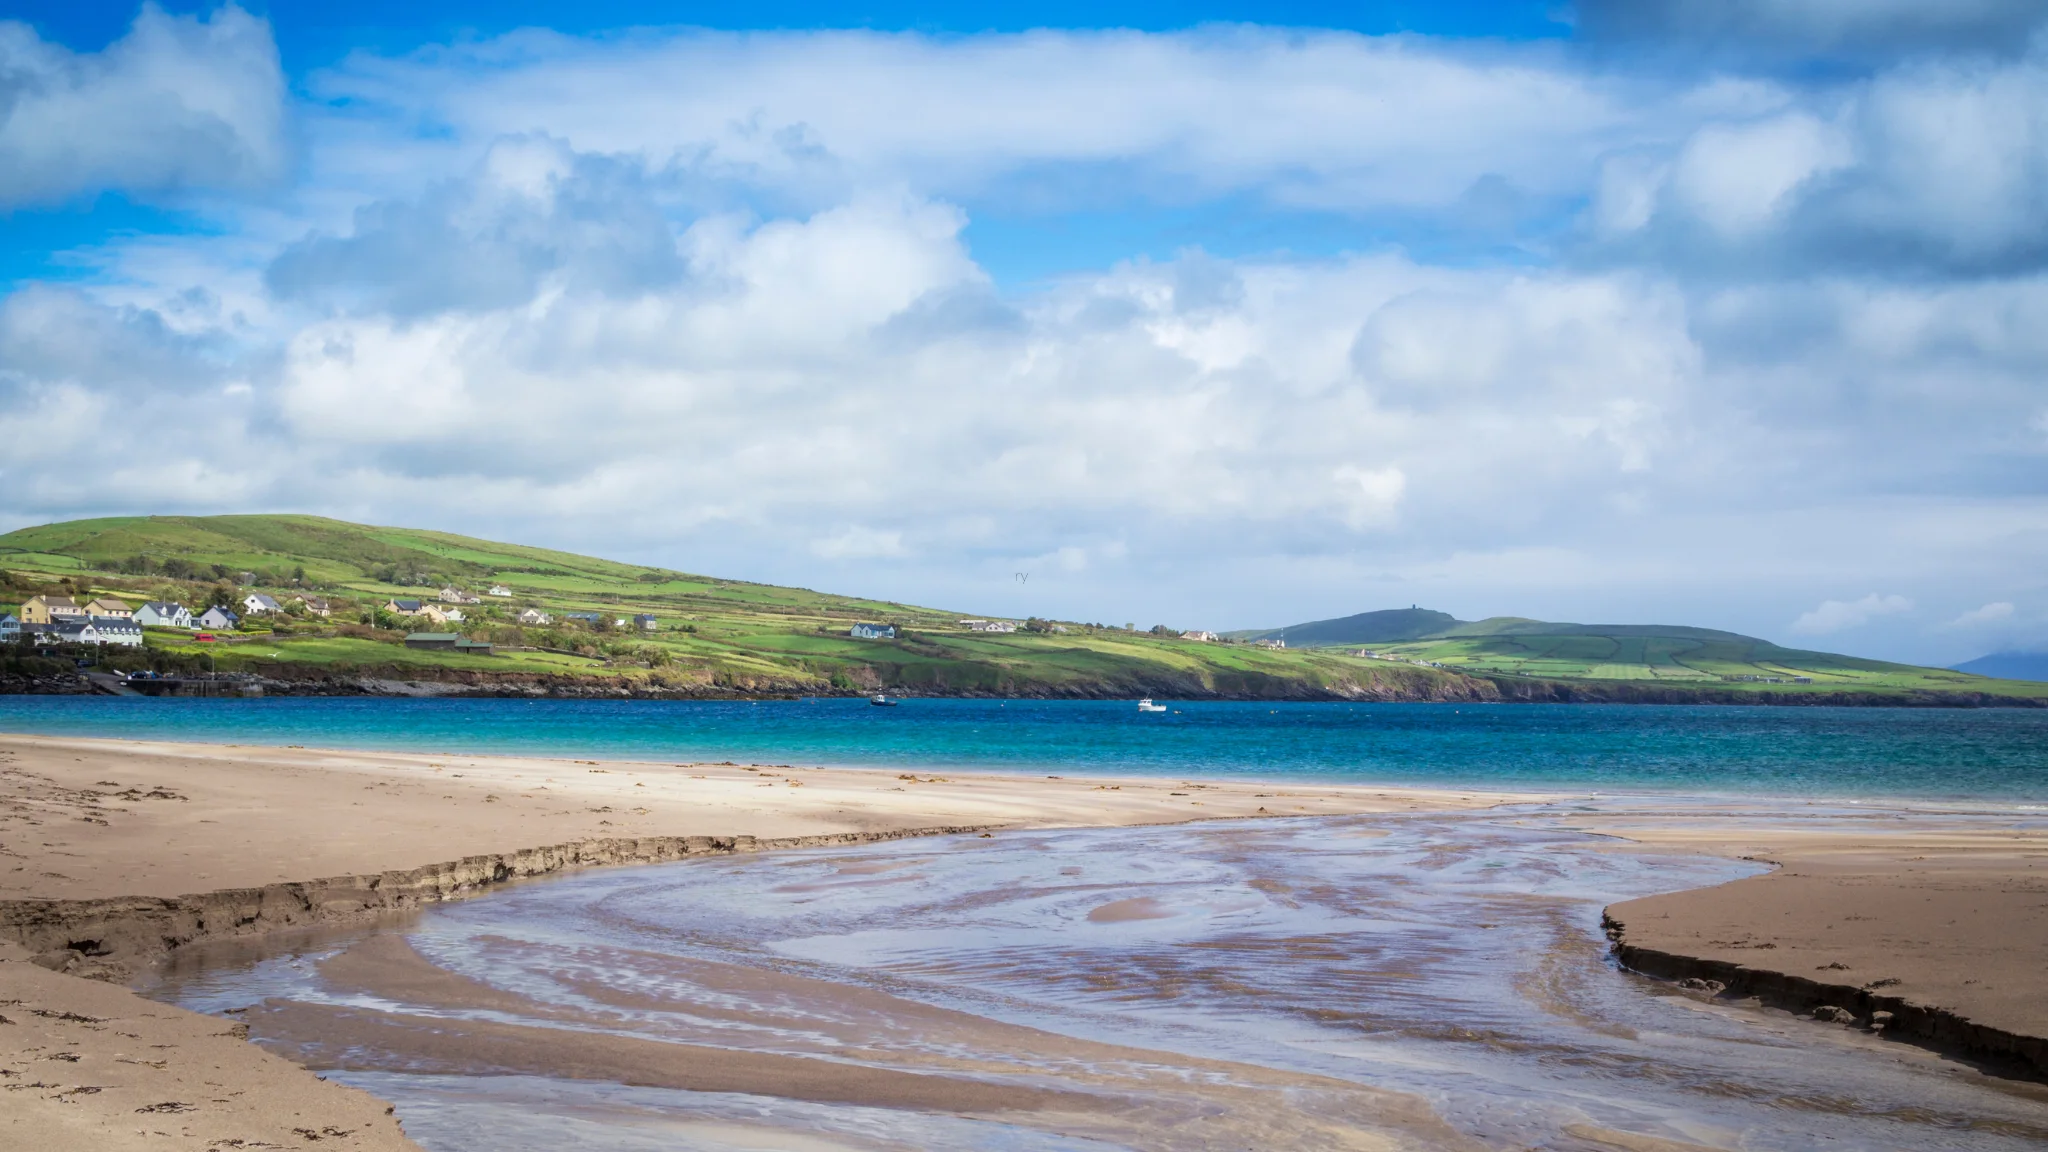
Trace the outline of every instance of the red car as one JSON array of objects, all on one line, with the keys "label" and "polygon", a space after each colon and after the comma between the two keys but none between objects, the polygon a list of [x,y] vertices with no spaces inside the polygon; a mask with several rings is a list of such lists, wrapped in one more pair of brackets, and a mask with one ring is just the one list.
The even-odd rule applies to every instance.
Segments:
[{"label": "red car", "polygon": [[216,642],[216,637],[209,633],[199,633],[194,638],[194,642]]}]

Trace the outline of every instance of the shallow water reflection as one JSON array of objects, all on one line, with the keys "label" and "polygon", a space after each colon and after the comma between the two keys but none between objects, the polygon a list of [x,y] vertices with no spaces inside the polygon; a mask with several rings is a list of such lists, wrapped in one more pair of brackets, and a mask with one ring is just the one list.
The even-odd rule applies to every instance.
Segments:
[{"label": "shallow water reflection", "polygon": [[2048,1144],[2048,1096],[1864,1034],[1696,997],[1617,971],[1598,932],[1599,907],[1619,899],[1736,879],[1757,865],[1651,852],[1568,829],[1569,805],[1467,815],[1335,818],[965,837],[581,874],[431,911],[413,923],[306,951],[177,976],[157,993],[200,1010],[242,1009],[259,1039],[397,1103],[410,1132],[429,1149],[1368,1148],[2022,1148]]}]

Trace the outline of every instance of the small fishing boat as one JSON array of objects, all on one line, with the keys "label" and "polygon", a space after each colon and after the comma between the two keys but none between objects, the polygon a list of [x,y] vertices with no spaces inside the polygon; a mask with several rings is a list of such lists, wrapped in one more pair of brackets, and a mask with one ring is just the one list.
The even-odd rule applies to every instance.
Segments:
[{"label": "small fishing boat", "polygon": [[885,695],[879,693],[871,696],[869,703],[873,706],[884,707],[892,707],[897,706],[898,702],[893,700],[888,699]]},{"label": "small fishing boat", "polygon": [[1138,711],[1143,712],[1168,712],[1168,707],[1157,704],[1149,697],[1138,701]]}]

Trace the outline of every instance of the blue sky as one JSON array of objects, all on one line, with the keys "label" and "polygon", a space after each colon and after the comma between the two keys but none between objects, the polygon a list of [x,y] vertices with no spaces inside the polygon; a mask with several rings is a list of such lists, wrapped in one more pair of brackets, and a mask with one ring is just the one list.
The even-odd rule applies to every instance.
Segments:
[{"label": "blue sky", "polygon": [[470,531],[706,571],[991,611],[1227,629],[1418,602],[1460,614],[1708,624],[1833,649],[1939,663],[2048,643],[2048,313],[2048,57],[2039,2],[1581,0],[1565,3],[1202,6],[461,4],[13,5],[0,39],[0,525],[118,512],[295,510]]}]

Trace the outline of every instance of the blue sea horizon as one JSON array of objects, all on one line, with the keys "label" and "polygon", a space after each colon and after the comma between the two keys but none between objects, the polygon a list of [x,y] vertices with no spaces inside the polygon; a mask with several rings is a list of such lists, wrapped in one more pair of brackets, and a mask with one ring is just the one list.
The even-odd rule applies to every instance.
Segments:
[{"label": "blue sea horizon", "polygon": [[210,700],[0,696],[0,731],[31,734],[446,753],[549,755],[669,761],[738,761],[843,767],[891,767],[1538,790],[1619,790],[1717,794],[2026,801],[2048,799],[2048,710],[1702,706],[1172,702],[1165,714],[1140,714],[1131,702],[911,699],[894,709],[871,708],[864,700],[705,701],[344,698]]}]

